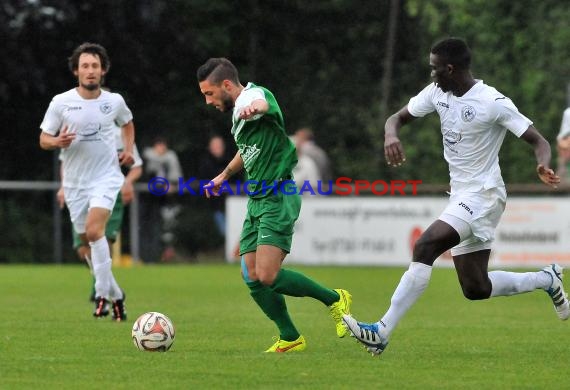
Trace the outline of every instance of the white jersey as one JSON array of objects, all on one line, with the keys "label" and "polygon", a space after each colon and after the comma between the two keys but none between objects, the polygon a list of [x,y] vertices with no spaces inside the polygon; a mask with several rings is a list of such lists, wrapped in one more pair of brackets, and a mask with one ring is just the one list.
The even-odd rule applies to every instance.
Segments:
[{"label": "white jersey", "polygon": [[[122,136],[122,128],[117,125],[115,127],[115,138],[117,153],[123,152],[124,146]],[[139,167],[143,165],[143,161],[137,148],[136,144],[133,144],[133,154],[134,162],[129,168]],[[66,149],[61,149],[60,151],[59,160],[63,162],[65,159],[65,155]]]},{"label": "white jersey", "polygon": [[67,125],[69,132],[75,133],[76,137],[69,147],[64,149],[63,186],[73,188],[88,188],[98,182],[105,181],[121,185],[124,180],[117,157],[116,132],[117,125],[121,127],[133,119],[132,114],[121,95],[102,90],[100,96],[95,99],[85,99],[80,96],[75,88],[55,96],[50,104],[40,128],[45,132],[54,136]]},{"label": "white jersey", "polygon": [[443,138],[444,156],[449,166],[451,190],[479,191],[505,185],[500,172],[498,153],[508,129],[519,138],[533,122],[521,114],[511,100],[500,93],[496,89],[485,84],[479,79],[476,84],[460,98],[449,92],[445,93],[433,83],[424,88],[418,95],[410,99],[407,109],[415,117],[422,117],[434,111],[439,114],[441,122],[441,131]]}]

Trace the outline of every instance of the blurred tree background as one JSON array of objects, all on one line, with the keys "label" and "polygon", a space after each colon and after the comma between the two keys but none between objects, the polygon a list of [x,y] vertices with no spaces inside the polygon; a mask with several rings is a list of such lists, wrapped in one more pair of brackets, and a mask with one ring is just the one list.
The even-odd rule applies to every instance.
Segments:
[{"label": "blurred tree background", "polygon": [[[67,58],[78,44],[88,40],[106,46],[113,64],[105,82],[114,90],[122,94],[133,111],[139,148],[149,145],[157,135],[165,136],[180,156],[186,178],[194,175],[210,134],[221,134],[229,141],[230,118],[205,105],[195,78],[196,68],[210,57],[226,56],[238,66],[243,84],[251,80],[272,90],[280,103],[290,133],[300,126],[312,126],[318,143],[330,154],[335,174],[362,179],[420,179],[429,184],[448,183],[447,167],[443,160],[438,117],[434,115],[416,122],[401,133],[409,162],[397,171],[386,166],[383,159],[383,125],[386,117],[404,105],[429,82],[429,49],[436,40],[449,36],[464,37],[474,51],[473,74],[510,97],[524,114],[531,118],[553,145],[566,102],[570,49],[570,6],[558,0],[531,1],[487,0],[314,0],[240,0],[4,0],[0,5],[0,40],[2,47],[0,90],[0,120],[4,126],[0,180],[54,180],[53,155],[38,147],[39,126],[52,96],[74,87],[76,81],[67,68]],[[505,181],[512,183],[536,182],[531,148],[509,135],[500,154]],[[12,218],[14,205],[2,194],[2,221]],[[2,247],[10,244],[3,238]],[[26,210],[19,217],[27,218]]]}]

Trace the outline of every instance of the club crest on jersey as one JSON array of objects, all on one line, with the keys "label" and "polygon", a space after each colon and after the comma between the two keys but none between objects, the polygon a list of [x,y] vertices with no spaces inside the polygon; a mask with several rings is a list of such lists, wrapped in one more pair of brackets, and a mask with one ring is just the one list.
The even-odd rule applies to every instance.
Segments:
[{"label": "club crest on jersey", "polygon": [[470,106],[464,106],[462,110],[462,118],[464,122],[470,122],[475,118],[476,114],[474,107]]},{"label": "club crest on jersey", "polygon": [[100,105],[100,109],[103,114],[107,114],[111,112],[112,110],[112,108],[111,104],[106,102]]}]

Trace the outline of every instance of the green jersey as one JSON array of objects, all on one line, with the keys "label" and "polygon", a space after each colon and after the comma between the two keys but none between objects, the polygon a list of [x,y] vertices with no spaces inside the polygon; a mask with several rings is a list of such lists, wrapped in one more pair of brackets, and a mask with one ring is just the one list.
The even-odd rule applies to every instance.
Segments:
[{"label": "green jersey", "polygon": [[[235,140],[238,150],[243,161],[248,180],[252,182],[249,186],[250,196],[257,198],[267,196],[273,193],[269,186],[274,186],[276,182],[292,179],[292,171],[297,162],[296,148],[286,134],[282,112],[273,94],[265,88],[248,83],[236,100],[232,118],[233,125],[231,132]],[[266,113],[247,120],[238,119],[238,115],[244,107],[259,99],[267,101],[269,107]]]}]

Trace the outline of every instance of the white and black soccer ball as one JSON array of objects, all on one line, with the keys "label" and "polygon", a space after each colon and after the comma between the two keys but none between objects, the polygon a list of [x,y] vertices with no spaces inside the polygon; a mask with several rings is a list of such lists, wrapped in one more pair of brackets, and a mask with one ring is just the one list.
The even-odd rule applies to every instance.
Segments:
[{"label": "white and black soccer ball", "polygon": [[132,331],[132,339],[135,346],[142,351],[153,351],[164,352],[169,350],[175,338],[175,329],[171,320],[164,314],[157,312],[147,312],[138,317],[133,326]]}]

